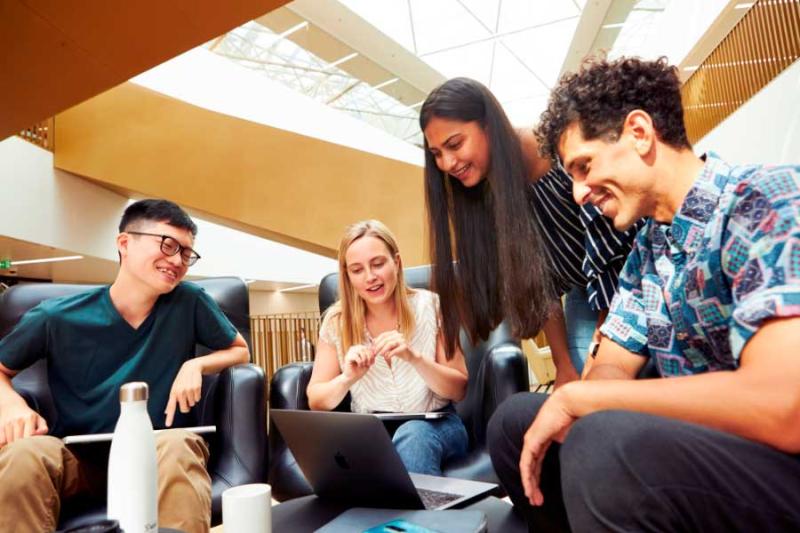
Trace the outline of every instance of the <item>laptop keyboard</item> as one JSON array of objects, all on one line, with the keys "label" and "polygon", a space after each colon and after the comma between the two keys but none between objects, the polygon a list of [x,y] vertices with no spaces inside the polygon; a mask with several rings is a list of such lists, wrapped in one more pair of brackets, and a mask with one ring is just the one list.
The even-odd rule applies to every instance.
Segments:
[{"label": "laptop keyboard", "polygon": [[429,490],[420,488],[416,489],[426,509],[431,510],[436,509],[446,504],[462,497],[462,495]]}]

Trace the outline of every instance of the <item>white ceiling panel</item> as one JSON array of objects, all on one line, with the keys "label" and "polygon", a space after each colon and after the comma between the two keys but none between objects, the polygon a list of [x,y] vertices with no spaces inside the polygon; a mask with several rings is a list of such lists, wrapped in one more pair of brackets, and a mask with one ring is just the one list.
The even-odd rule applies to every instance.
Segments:
[{"label": "white ceiling panel", "polygon": [[503,107],[511,122],[515,127],[530,128],[537,124],[542,112],[546,107],[549,96],[549,93],[545,92],[539,95],[529,96],[515,100],[507,101],[502,102]]},{"label": "white ceiling panel", "polygon": [[501,40],[522,60],[526,67],[531,69],[544,83],[547,88],[551,88],[555,84],[579,19],[575,17],[504,37]]},{"label": "white ceiling panel", "polygon": [[491,71],[494,42],[481,42],[474,44],[460,47],[424,57],[426,62],[443,74],[448,78],[461,76],[473,78],[488,85]]},{"label": "white ceiling panel", "polygon": [[[598,48],[612,48],[610,56],[638,54],[652,41],[665,7],[679,0],[612,0],[599,7],[597,0],[589,4],[584,0],[297,0],[261,18],[274,31],[234,30],[212,49],[235,59],[251,57],[242,64],[257,69],[291,87],[410,142],[418,144],[420,137],[415,124],[422,98],[444,79],[464,75],[489,85],[515,124],[529,124],[541,114],[549,90],[555,85],[574,40],[581,16],[603,9],[601,18],[585,17],[598,36],[586,51],[596,53]],[[331,65],[329,47],[315,46],[311,36],[326,32],[337,42],[337,59],[355,50],[359,56],[342,66]],[[280,38],[280,34],[299,20],[308,21],[308,39]],[[377,36],[359,49],[352,36],[372,33]],[[431,74],[423,79],[410,73],[425,71]],[[384,89],[382,82],[398,80]],[[375,50],[385,49],[392,51],[376,55]],[[372,64],[366,69],[367,56]],[[243,41],[251,40],[251,48]]]},{"label": "white ceiling panel", "polygon": [[472,15],[494,34],[498,31],[500,10],[499,9],[502,3],[498,0],[460,0],[460,4]]},{"label": "white ceiling panel", "polygon": [[572,0],[503,0],[500,14],[499,33],[508,33],[567,18],[580,16],[580,10]]},{"label": "white ceiling panel", "polygon": [[545,88],[533,72],[522,63],[517,53],[502,43],[498,43],[495,51],[494,66],[490,88],[498,100],[502,103],[509,101],[518,100],[530,96],[534,93],[544,92]]},{"label": "white ceiling panel", "polygon": [[417,45],[417,54],[425,59],[428,54],[446,50],[491,37],[491,32],[477,19],[457,0],[410,0],[414,32]]}]

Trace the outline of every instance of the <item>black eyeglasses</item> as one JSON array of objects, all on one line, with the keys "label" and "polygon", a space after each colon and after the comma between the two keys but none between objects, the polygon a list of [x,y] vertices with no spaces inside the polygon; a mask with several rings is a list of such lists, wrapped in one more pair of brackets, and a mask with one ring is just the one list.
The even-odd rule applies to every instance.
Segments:
[{"label": "black eyeglasses", "polygon": [[193,266],[201,256],[195,252],[192,248],[183,246],[173,237],[167,235],[144,232],[132,231],[126,231],[126,233],[136,235],[141,235],[158,237],[161,239],[160,248],[163,254],[167,256],[173,256],[180,253],[182,263],[187,266]]}]

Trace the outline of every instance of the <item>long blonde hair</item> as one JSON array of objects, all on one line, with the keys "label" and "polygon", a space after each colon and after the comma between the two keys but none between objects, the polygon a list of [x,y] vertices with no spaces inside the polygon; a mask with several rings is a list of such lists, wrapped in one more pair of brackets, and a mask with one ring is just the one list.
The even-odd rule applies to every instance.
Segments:
[{"label": "long blonde hair", "polygon": [[[366,236],[374,237],[381,240],[387,248],[393,261],[397,260],[399,250],[394,234],[379,220],[364,220],[348,226],[341,240],[338,253],[339,275],[338,285],[339,299],[330,309],[331,319],[338,318],[338,326],[344,354],[351,346],[364,342],[364,334],[366,327],[366,305],[353,287],[349,280],[346,262],[346,252],[354,242]],[[402,264],[398,265],[397,280],[393,296],[398,315],[399,329],[409,341],[415,328],[415,319],[408,298],[413,291],[405,285]]]}]

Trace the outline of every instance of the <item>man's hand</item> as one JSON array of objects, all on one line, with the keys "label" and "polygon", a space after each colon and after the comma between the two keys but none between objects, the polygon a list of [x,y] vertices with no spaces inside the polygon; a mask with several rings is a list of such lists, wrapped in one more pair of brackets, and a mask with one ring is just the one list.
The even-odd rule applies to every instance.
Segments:
[{"label": "man's hand", "polygon": [[35,435],[45,435],[48,431],[48,427],[45,419],[36,412],[29,408],[24,402],[20,405],[15,405],[9,406],[3,409],[0,415],[0,448],[16,440],[29,437]]},{"label": "man's hand", "polygon": [[344,358],[344,367],[342,372],[347,380],[352,383],[362,378],[373,364],[375,359],[375,355],[370,349],[363,345],[352,345]]},{"label": "man's hand", "polygon": [[202,367],[199,363],[198,359],[191,359],[183,363],[173,383],[165,411],[166,416],[165,423],[166,427],[171,427],[173,421],[176,408],[179,407],[181,413],[188,413],[193,406],[200,401],[201,397],[202,379]]},{"label": "man's hand", "polygon": [[543,405],[534,421],[524,436],[519,466],[521,478],[526,496],[533,507],[542,505],[544,499],[540,488],[540,479],[544,456],[553,441],[562,442],[574,422],[577,418],[570,414],[563,400],[564,388],[552,394]]},{"label": "man's hand", "polygon": [[387,363],[391,363],[391,358],[396,357],[412,364],[418,356],[410,349],[404,335],[395,329],[381,334],[374,340],[372,347],[373,353],[384,357]]}]

